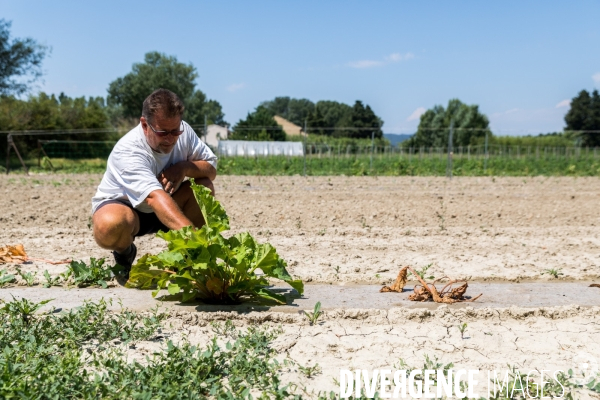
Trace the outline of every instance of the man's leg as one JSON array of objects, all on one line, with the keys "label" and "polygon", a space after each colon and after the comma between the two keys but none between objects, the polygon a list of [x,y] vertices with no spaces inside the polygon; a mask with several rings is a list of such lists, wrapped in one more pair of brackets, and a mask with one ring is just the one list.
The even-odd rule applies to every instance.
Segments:
[{"label": "man's leg", "polygon": [[[185,216],[193,223],[195,227],[202,227],[205,223],[200,208],[196,200],[189,181],[184,181],[177,191],[172,196],[173,200],[175,201]],[[214,196],[215,192],[213,183],[207,178],[194,179],[196,183],[209,188]]]},{"label": "man's leg", "polygon": [[120,253],[127,251],[133,242],[135,235],[139,230],[139,219],[136,213],[133,209],[126,205],[118,203],[111,203],[103,206],[95,212],[92,218],[93,224],[93,232],[95,240],[100,247]]}]

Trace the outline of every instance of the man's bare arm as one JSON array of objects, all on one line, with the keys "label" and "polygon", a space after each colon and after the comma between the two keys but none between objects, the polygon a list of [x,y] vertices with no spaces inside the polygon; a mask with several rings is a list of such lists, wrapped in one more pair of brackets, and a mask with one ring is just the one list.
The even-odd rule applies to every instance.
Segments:
[{"label": "man's bare arm", "polygon": [[164,170],[158,177],[159,182],[161,183],[165,192],[172,194],[186,177],[193,178],[207,178],[213,181],[216,177],[217,171],[209,162],[202,160],[197,161],[182,161]]},{"label": "man's bare arm", "polygon": [[173,199],[163,190],[157,189],[149,194],[146,199],[148,205],[153,209],[160,221],[170,229],[180,229],[185,226],[193,225],[191,221],[186,217]]}]

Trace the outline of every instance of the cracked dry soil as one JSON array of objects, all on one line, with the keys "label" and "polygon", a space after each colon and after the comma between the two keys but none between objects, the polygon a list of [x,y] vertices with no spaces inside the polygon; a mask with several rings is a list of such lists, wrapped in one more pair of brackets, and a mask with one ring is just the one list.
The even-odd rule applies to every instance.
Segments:
[{"label": "cracked dry soil", "polygon": [[[521,281],[553,279],[540,273],[547,269],[561,269],[563,280],[600,280],[600,240],[598,236],[600,181],[596,178],[524,177],[520,178],[460,177],[450,180],[434,177],[251,177],[219,176],[215,183],[218,197],[231,217],[232,233],[248,230],[262,241],[270,241],[289,264],[291,273],[308,282],[390,284],[403,264],[418,267],[433,263],[429,272],[437,276],[469,277],[473,280]],[[600,362],[600,308],[571,307],[528,309],[456,309],[444,305],[435,311],[396,309],[386,310],[327,310],[319,325],[310,327],[303,316],[273,312],[244,314],[198,313],[172,316],[174,341],[185,337],[200,345],[213,335],[208,320],[232,318],[239,327],[258,322],[283,328],[283,333],[274,344],[283,357],[289,357],[305,367],[319,363],[323,372],[308,380],[298,369],[286,371],[282,377],[306,384],[308,392],[337,389],[332,378],[339,378],[339,369],[393,367],[402,358],[409,366],[422,367],[425,355],[466,368],[498,369],[510,364],[520,368],[573,369],[576,356],[590,355]],[[0,175],[0,245],[22,243],[30,256],[49,259],[110,257],[110,253],[95,246],[89,226],[90,202],[101,175]],[[137,242],[139,255],[162,250],[162,240],[146,236]],[[21,266],[24,271],[62,273],[64,267],[37,262]],[[147,343],[136,347],[140,353],[158,344]],[[464,340],[456,326],[468,323]]]}]

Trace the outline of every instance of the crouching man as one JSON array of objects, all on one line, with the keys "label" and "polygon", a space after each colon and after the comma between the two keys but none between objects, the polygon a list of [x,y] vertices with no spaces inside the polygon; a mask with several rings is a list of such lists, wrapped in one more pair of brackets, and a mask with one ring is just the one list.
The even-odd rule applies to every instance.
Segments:
[{"label": "crouching man", "polygon": [[214,193],[212,181],[216,178],[217,157],[198,137],[192,128],[182,120],[184,105],[175,93],[165,89],[158,89],[145,99],[139,124],[120,139],[108,158],[107,169],[92,201],[92,215],[94,239],[100,247],[113,251],[115,262],[125,268],[119,280],[127,280],[137,253],[134,241],[137,236],[190,226],[200,227],[205,224],[201,212],[186,177],[195,178],[196,183],[206,186]]}]

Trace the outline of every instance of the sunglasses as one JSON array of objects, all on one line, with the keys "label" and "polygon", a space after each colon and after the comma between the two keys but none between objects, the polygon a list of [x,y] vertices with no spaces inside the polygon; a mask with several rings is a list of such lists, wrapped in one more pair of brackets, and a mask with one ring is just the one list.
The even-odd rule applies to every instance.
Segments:
[{"label": "sunglasses", "polygon": [[147,124],[157,136],[161,137],[165,137],[170,134],[171,135],[176,137],[177,136],[181,135],[184,131],[183,125],[181,122],[180,128],[177,130],[166,131],[162,130],[155,130],[150,123],[146,121]]}]

